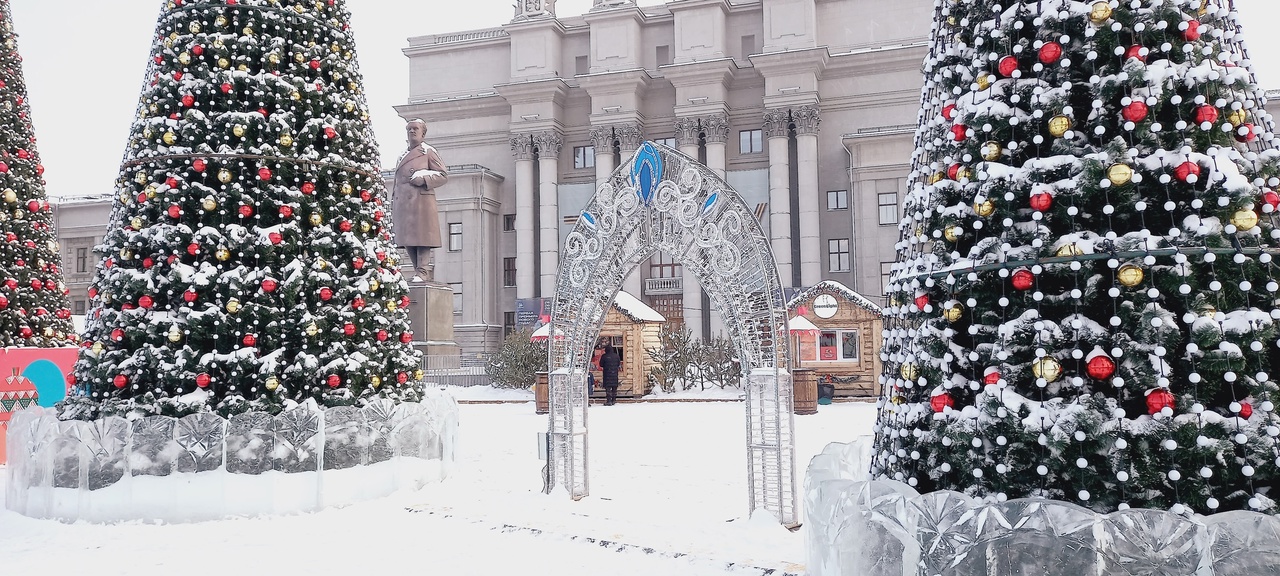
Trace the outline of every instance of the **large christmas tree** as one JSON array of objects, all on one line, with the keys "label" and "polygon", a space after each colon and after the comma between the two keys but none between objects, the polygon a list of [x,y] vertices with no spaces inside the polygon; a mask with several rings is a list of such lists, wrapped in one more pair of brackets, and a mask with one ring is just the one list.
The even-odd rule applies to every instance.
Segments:
[{"label": "large christmas tree", "polygon": [[407,328],[407,291],[388,232],[384,190],[344,0],[286,4],[271,0],[173,0],[161,11],[142,95],[118,181],[118,195],[90,294],[93,300],[76,377],[89,393],[63,412],[85,418],[100,413],[176,413],[213,408],[224,414],[251,409],[277,411],[288,402],[314,398],[323,405],[353,405],[378,395],[413,399],[420,361]]},{"label": "large christmas tree", "polygon": [[40,162],[30,115],[25,82],[8,0],[0,0],[0,99],[0,235],[4,236],[0,243],[0,347],[22,346],[49,347],[74,345],[77,337],[74,333],[53,220],[42,177],[44,169]]},{"label": "large christmas tree", "polygon": [[890,292],[874,476],[907,482],[922,492],[948,488],[995,500],[1034,496],[1070,501],[1101,511],[1140,507],[1207,513],[1232,509],[1275,511],[1280,468],[1277,463],[1277,329],[1278,165],[1275,143],[1230,0],[1139,0],[1082,2],[1061,0],[938,0],[933,51],[928,60],[920,130]]}]

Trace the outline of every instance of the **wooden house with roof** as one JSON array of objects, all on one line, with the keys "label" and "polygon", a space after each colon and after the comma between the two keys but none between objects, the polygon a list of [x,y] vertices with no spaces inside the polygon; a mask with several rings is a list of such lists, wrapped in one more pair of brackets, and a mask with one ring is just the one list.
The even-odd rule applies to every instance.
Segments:
[{"label": "wooden house with roof", "polygon": [[827,280],[797,293],[786,303],[790,317],[807,319],[815,329],[792,331],[791,336],[794,367],[814,369],[818,384],[834,385],[835,397],[877,397],[880,392],[879,379],[881,368],[879,353],[882,343],[882,319],[880,306],[869,299],[838,282]]}]

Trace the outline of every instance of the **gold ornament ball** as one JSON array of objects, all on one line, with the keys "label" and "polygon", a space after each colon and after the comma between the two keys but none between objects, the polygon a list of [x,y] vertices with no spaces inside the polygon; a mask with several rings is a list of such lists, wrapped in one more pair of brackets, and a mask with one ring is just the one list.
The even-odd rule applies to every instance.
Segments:
[{"label": "gold ornament ball", "polygon": [[270,391],[274,391],[280,386],[278,378],[274,376],[271,376],[266,379],[265,383],[265,387]]},{"label": "gold ornament ball", "polygon": [[293,137],[287,133],[280,136],[279,141],[280,145],[287,148],[292,146],[294,142]]},{"label": "gold ornament ball", "polygon": [[172,145],[176,142],[177,138],[176,134],[171,131],[167,131],[162,138],[163,142],[167,145]]},{"label": "gold ornament ball", "polygon": [[292,91],[290,95],[290,98],[295,101],[299,101],[301,100],[301,96],[300,92],[296,91]]},{"label": "gold ornament ball", "polygon": [[1115,164],[1107,169],[1107,176],[1112,185],[1119,186],[1125,185],[1131,181],[1133,174],[1132,168],[1125,164]]},{"label": "gold ornament ball", "polygon": [[1231,123],[1233,127],[1239,127],[1247,121],[1248,117],[1247,113],[1242,108],[1237,110],[1234,110],[1227,115],[1227,120]]},{"label": "gold ornament ball", "polygon": [[1091,22],[1095,24],[1103,24],[1111,18],[1113,11],[1108,1],[1099,1],[1092,4],[1089,16]]},{"label": "gold ornament ball", "polygon": [[939,182],[945,178],[945,174],[941,172],[937,172],[929,176],[926,182],[931,185],[935,184]]},{"label": "gold ornament ball", "polygon": [[202,208],[207,211],[212,211],[216,209],[218,205],[216,201],[212,198],[205,198],[202,202]]},{"label": "gold ornament ball", "polygon": [[183,66],[191,64],[191,55],[187,52],[183,52],[179,55],[178,60]]},{"label": "gold ornament ball", "polygon": [[387,310],[390,312],[394,312],[398,307],[397,303],[394,301],[387,301],[386,306]]},{"label": "gold ornament ball", "polygon": [[241,309],[241,303],[236,299],[232,299],[226,303],[226,310],[231,313],[234,314],[238,313]]},{"label": "gold ornament ball", "polygon": [[1056,252],[1056,256],[1061,257],[1070,257],[1083,255],[1083,251],[1074,243],[1070,243],[1060,247]]},{"label": "gold ornament ball", "polygon": [[370,231],[371,229],[371,225],[369,222],[365,221],[360,223],[360,228],[361,232],[366,233]]},{"label": "gold ornament ball", "polygon": [[227,58],[223,57],[218,59],[218,67],[225,69],[230,66],[230,62]]},{"label": "gold ornament ball", "polygon": [[[190,32],[194,34],[198,34],[201,29],[200,22],[191,22],[189,26]],[[218,17],[221,18],[223,17]]]},{"label": "gold ornament ball", "polygon": [[269,55],[268,60],[272,64],[278,64],[281,60],[278,54],[273,53]]},{"label": "gold ornament ball", "polygon": [[1230,221],[1232,225],[1236,227],[1238,231],[1248,231],[1256,227],[1259,221],[1257,213],[1252,210],[1241,210],[1234,213]]},{"label": "gold ornament ball", "polygon": [[976,80],[979,90],[984,90],[988,89],[991,85],[993,80],[991,75],[985,72],[981,72],[977,77]]},{"label": "gold ornament ball", "polygon": [[971,168],[967,167],[961,167],[957,169],[956,179],[957,181],[964,180],[973,180],[973,172]]},{"label": "gold ornament ball", "polygon": [[1200,312],[1203,317],[1208,318],[1213,318],[1216,316],[1217,310],[1212,304],[1207,304],[1200,308]]},{"label": "gold ornament ball", "polygon": [[314,322],[310,322],[306,328],[305,331],[308,336],[315,336],[318,332],[318,327]]},{"label": "gold ornament ball", "polygon": [[1032,370],[1034,375],[1038,378],[1042,378],[1048,382],[1053,382],[1059,379],[1062,373],[1062,369],[1057,360],[1052,357],[1047,356],[1032,363]]},{"label": "gold ornament ball", "polygon": [[243,71],[248,71],[249,68],[248,68],[247,64],[243,63],[242,63],[237,66],[237,70],[240,71],[245,72]]},{"label": "gold ornament ball", "polygon": [[956,242],[959,238],[963,237],[963,229],[958,226],[953,226],[945,229],[944,234],[945,239],[950,242]]},{"label": "gold ornament ball", "polygon": [[916,380],[919,376],[919,370],[917,365],[913,363],[905,363],[900,368],[900,375],[907,380]]},{"label": "gold ornament ball", "polygon": [[954,303],[953,305],[945,310],[943,314],[945,319],[953,323],[958,321],[962,318],[964,310],[962,304],[958,303]]},{"label": "gold ornament ball", "polygon": [[220,49],[224,47],[225,47],[225,45],[224,41],[220,38],[215,38],[212,43],[212,45],[216,48]]},{"label": "gold ornament ball", "polygon": [[245,126],[241,125],[235,125],[232,130],[233,134],[237,137],[243,137],[246,132]]},{"label": "gold ornament ball", "polygon": [[172,327],[169,331],[167,335],[168,340],[172,342],[179,342],[182,338],[182,332],[176,327]]},{"label": "gold ornament ball", "polygon": [[242,30],[242,34],[245,36],[254,36],[255,32],[253,28],[248,26],[247,26]]},{"label": "gold ornament ball", "polygon": [[351,101],[347,101],[345,104],[345,110],[349,113],[354,111],[356,107],[356,106],[355,102]]},{"label": "gold ornament ball", "polygon": [[349,195],[353,192],[353,188],[350,183],[344,182],[341,187],[340,190],[343,195]]},{"label": "gold ornament ball", "polygon": [[319,226],[322,222],[322,216],[318,213],[312,213],[309,217],[309,223],[314,226]]},{"label": "gold ornament ball", "polygon": [[219,248],[215,253],[216,258],[220,261],[228,261],[231,255],[229,250],[224,248]]},{"label": "gold ornament ball", "polygon": [[54,333],[52,327],[45,327],[43,330],[43,335],[47,338],[53,337]]},{"label": "gold ornament ball", "polygon": [[418,369],[414,371],[413,377],[415,381],[421,381],[424,377],[424,370]]},{"label": "gold ornament ball", "polygon": [[375,279],[370,281],[369,288],[369,292],[376,292],[380,288],[380,284],[378,280]]},{"label": "gold ornament ball", "polygon": [[1141,284],[1145,275],[1141,267],[1134,264],[1125,264],[1120,267],[1117,272],[1117,276],[1118,280],[1123,286],[1131,288],[1135,287]]},{"label": "gold ornament ball", "polygon": [[982,217],[987,217],[992,215],[995,211],[995,206],[992,200],[988,199],[985,199],[981,202],[975,202],[973,207],[976,214]]},{"label": "gold ornament ball", "polygon": [[12,189],[5,189],[3,193],[3,198],[6,203],[12,203],[16,202],[17,198],[16,192]]},{"label": "gold ornament ball", "polygon": [[132,228],[136,230],[140,230],[143,226],[144,222],[140,217],[134,217],[130,223]]},{"label": "gold ornament ball", "polygon": [[217,176],[219,181],[223,183],[229,183],[233,179],[233,175],[229,170],[225,169],[220,169]]},{"label": "gold ornament ball", "polygon": [[122,248],[119,252],[121,259],[126,261],[132,259],[134,253],[130,249],[126,247],[127,248]]},{"label": "gold ornament ball", "polygon": [[148,183],[148,175],[144,172],[138,172],[135,176],[135,182],[141,185]]},{"label": "gold ornament ball", "polygon": [[157,194],[157,189],[155,185],[151,185],[145,190],[145,194],[148,199],[154,199]]},{"label": "gold ornament ball", "polygon": [[988,141],[981,146],[981,155],[985,161],[997,161],[1002,155],[1002,147],[998,142],[992,141]]},{"label": "gold ornament ball", "polygon": [[381,387],[382,380],[379,376],[375,375],[370,378],[371,387],[376,388]]},{"label": "gold ornament ball", "polygon": [[215,20],[215,24],[220,27],[228,25],[228,19],[223,15],[218,15]]},{"label": "gold ornament ball", "polygon": [[101,343],[94,343],[91,349],[94,354],[97,355],[101,354],[104,348]]},{"label": "gold ornament ball", "polygon": [[1066,132],[1072,128],[1072,123],[1070,118],[1064,115],[1056,115],[1049,120],[1048,127],[1051,135],[1057,138],[1064,136]]}]

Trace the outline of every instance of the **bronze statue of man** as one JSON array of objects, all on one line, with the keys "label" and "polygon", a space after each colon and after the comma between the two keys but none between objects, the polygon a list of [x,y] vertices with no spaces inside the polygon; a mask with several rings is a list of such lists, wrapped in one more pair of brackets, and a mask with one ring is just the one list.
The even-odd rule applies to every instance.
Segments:
[{"label": "bronze statue of man", "polygon": [[433,280],[434,263],[431,250],[442,246],[438,209],[435,189],[445,184],[448,178],[447,169],[435,148],[424,142],[428,124],[420,119],[412,119],[406,125],[408,149],[399,159],[392,189],[392,206],[393,228],[396,244],[406,248],[416,273],[409,281],[418,283]]}]

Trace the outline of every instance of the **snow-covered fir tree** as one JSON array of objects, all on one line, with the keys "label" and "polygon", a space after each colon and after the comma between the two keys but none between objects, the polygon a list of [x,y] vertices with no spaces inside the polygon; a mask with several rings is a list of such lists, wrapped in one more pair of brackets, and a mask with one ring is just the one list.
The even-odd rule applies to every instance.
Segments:
[{"label": "snow-covered fir tree", "polygon": [[75,377],[88,395],[72,400],[64,413],[78,417],[129,412],[149,414],[211,409],[225,414],[254,409],[276,412],[290,401],[316,400],[322,405],[354,405],[376,396],[415,399],[421,355],[412,348],[407,318],[409,299],[389,235],[385,195],[344,0],[285,4],[274,0],[171,0],[161,11],[137,115],[122,165],[114,207],[90,294],[93,299]]},{"label": "snow-covered fir tree", "polygon": [[1280,424],[1277,414],[1277,261],[1280,172],[1275,139],[1230,0],[938,0],[914,163],[889,291],[875,477],[904,481],[922,492],[949,489],[996,500],[1038,496],[1073,502],[1101,511],[1140,507],[1207,513],[1237,508],[1276,512]]},{"label": "snow-covered fir tree", "polygon": [[74,332],[58,243],[42,177],[44,170],[37,151],[23,71],[8,0],[0,0],[0,237],[0,347],[22,346],[35,347],[73,346],[78,337]]}]

